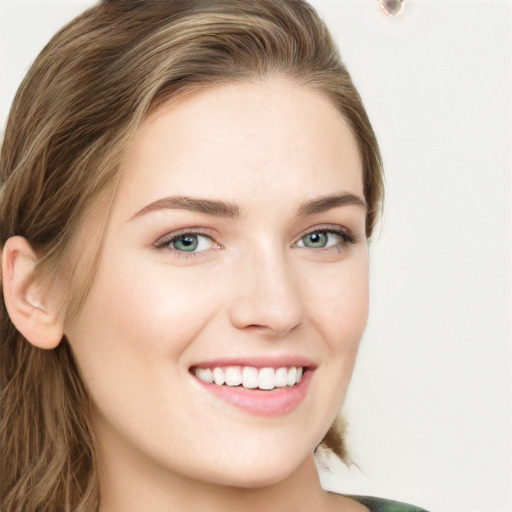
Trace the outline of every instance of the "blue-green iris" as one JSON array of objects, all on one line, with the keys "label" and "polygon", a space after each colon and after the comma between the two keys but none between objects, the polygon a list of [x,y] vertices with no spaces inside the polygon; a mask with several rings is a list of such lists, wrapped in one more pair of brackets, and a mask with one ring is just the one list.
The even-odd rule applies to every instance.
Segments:
[{"label": "blue-green iris", "polygon": [[317,249],[315,248],[323,248],[327,245],[328,241],[328,234],[325,232],[314,232],[306,235],[302,238],[305,247]]},{"label": "blue-green iris", "polygon": [[178,237],[172,241],[173,248],[179,251],[192,252],[196,250],[199,244],[198,236],[191,234],[185,234]]}]

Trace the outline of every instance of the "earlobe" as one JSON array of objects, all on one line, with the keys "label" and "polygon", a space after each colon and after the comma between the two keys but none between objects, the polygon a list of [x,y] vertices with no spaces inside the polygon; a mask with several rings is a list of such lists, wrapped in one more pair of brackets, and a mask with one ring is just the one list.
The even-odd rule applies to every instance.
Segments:
[{"label": "earlobe", "polygon": [[63,328],[59,306],[56,287],[43,282],[36,274],[37,255],[26,239],[15,235],[7,240],[2,250],[2,283],[4,299],[7,311],[14,325],[29,342],[38,348],[47,349],[54,349],[60,342],[63,335]]}]

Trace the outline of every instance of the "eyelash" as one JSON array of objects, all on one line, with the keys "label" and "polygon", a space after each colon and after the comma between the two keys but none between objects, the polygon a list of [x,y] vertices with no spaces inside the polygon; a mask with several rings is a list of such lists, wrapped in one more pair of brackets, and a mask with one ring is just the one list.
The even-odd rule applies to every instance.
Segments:
[{"label": "eyelash", "polygon": [[312,234],[320,234],[335,235],[341,237],[341,242],[332,247],[316,248],[302,247],[298,247],[298,242],[294,243],[293,247],[303,248],[318,252],[328,252],[335,251],[340,252],[347,248],[350,245],[354,244],[358,241],[351,232],[349,229],[340,229],[339,227],[327,226],[320,226],[322,227],[317,227],[301,235],[299,241]]},{"label": "eyelash", "polygon": [[[335,251],[340,252],[347,248],[349,245],[357,243],[357,239],[353,235],[348,229],[341,229],[338,227],[329,227],[321,226],[302,234],[298,240],[299,241],[292,244],[292,248],[302,248],[317,252],[330,252]],[[172,243],[185,235],[200,236],[210,239],[215,244],[217,249],[223,249],[222,245],[216,242],[214,238],[207,232],[200,229],[188,228],[171,233],[162,237],[152,245],[158,250],[163,250],[167,249],[175,253],[177,257],[186,258],[192,258],[197,257],[205,251],[197,251],[190,252],[182,251],[169,247]],[[298,243],[310,234],[320,234],[335,235],[341,237],[341,242],[332,247],[322,248],[298,247]]]},{"label": "eyelash", "polygon": [[189,229],[184,229],[165,235],[155,242],[153,245],[157,250],[169,250],[176,254],[178,257],[189,258],[197,257],[203,251],[195,252],[197,251],[191,252],[182,251],[169,247],[173,242],[186,235],[197,236],[201,236],[209,239],[216,245],[219,250],[222,246],[216,242],[209,232],[200,229],[188,228]]}]

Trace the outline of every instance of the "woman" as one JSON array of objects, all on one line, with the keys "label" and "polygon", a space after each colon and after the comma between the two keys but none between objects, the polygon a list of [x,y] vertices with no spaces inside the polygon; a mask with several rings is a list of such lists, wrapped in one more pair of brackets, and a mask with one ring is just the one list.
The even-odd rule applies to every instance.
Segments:
[{"label": "woman", "polygon": [[417,511],[415,507],[379,499],[336,495],[320,488],[313,452],[320,444],[346,459],[342,430],[335,420],[347,388],[368,313],[368,243],[383,196],[379,149],[360,99],[326,29],[310,6],[300,0],[129,1],[102,1],[59,32],[39,56],[21,86],[11,111],[1,153],[2,333],[2,511],[274,510]]}]

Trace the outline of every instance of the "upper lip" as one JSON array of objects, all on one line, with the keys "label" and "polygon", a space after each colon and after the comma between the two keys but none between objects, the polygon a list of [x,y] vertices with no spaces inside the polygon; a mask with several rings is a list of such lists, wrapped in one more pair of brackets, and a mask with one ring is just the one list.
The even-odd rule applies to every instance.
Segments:
[{"label": "upper lip", "polygon": [[297,355],[286,355],[282,356],[235,356],[210,359],[191,364],[189,369],[196,368],[211,368],[233,366],[249,366],[259,368],[268,368],[295,367],[302,367],[306,369],[312,370],[316,369],[317,365],[310,358]]}]

